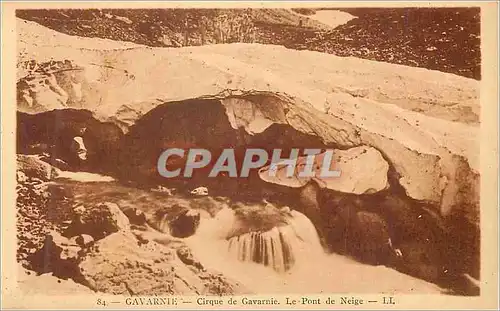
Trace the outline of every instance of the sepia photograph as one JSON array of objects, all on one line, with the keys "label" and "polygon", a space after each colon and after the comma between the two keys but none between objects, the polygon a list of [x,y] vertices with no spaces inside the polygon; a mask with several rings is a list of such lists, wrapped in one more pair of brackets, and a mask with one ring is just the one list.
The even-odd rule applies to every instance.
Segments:
[{"label": "sepia photograph", "polygon": [[[6,209],[12,210],[12,271],[20,300],[31,295],[58,296],[89,295],[89,307],[244,308],[289,308],[334,307],[393,308],[400,296],[483,299],[487,278],[497,283],[497,171],[496,160],[480,158],[496,152],[497,124],[490,124],[489,147],[484,147],[485,109],[498,109],[496,85],[485,95],[484,11],[497,9],[496,4],[424,6],[409,2],[393,6],[325,2],[312,6],[296,2],[271,5],[157,5],[102,4],[12,6],[9,21],[12,51],[9,77],[12,101],[2,100],[2,136],[2,158],[2,178],[12,171],[12,206],[2,204],[3,223]],[[485,248],[485,212],[490,237]],[[2,200],[8,194],[2,181]],[[11,154],[3,147],[11,142]],[[4,128],[7,118],[13,127]]]}]

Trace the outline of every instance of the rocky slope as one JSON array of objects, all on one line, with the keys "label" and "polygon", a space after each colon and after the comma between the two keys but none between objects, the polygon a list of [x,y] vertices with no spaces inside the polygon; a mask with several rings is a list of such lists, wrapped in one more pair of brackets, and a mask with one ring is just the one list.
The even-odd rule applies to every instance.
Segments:
[{"label": "rocky slope", "polygon": [[238,42],[251,42],[282,45],[290,48],[312,50],[342,56],[352,56],[373,60],[439,70],[480,80],[480,15],[479,8],[340,8],[344,15],[349,13],[357,18],[343,20],[348,22],[332,30],[323,17],[325,11],[305,10],[294,10],[305,14],[300,14],[284,9],[210,10],[117,10],[17,10],[17,16],[27,20],[31,20],[66,34],[126,41],[152,46],[174,46],[197,45],[217,42],[215,26],[202,27],[203,23],[227,22],[227,33],[231,29],[228,19],[239,25],[245,20],[251,25],[251,38],[234,40]]},{"label": "rocky slope", "polygon": [[[59,290],[80,294],[92,291],[113,294],[135,295],[174,294],[208,294],[223,295],[249,292],[238,283],[227,279],[219,273],[207,269],[193,257],[189,248],[180,240],[163,235],[160,243],[156,243],[153,231],[148,229],[144,221],[138,221],[136,209],[128,210],[129,219],[116,203],[89,200],[79,201],[81,194],[56,182],[57,178],[66,175],[35,157],[19,155],[18,160],[17,217],[18,239],[17,261],[24,267],[20,269],[20,288],[26,293],[35,292],[40,295],[40,289],[54,282]],[[44,275],[35,279],[34,275]]]},{"label": "rocky slope", "polygon": [[380,61],[438,70],[476,79],[481,78],[480,23],[480,8],[475,8],[345,8],[344,11],[358,17],[325,34],[321,34],[311,39],[306,40],[305,47],[310,50],[326,52],[341,56],[351,56]]}]

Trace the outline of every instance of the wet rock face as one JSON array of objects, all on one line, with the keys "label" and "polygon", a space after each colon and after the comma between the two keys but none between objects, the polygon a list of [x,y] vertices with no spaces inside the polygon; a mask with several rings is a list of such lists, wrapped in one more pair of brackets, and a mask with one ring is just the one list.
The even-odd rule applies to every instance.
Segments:
[{"label": "wet rock face", "polygon": [[194,234],[199,225],[200,221],[200,213],[193,210],[186,210],[177,216],[170,224],[171,232],[170,230],[172,236],[181,238],[188,237]]},{"label": "wet rock face", "polygon": [[63,169],[78,170],[105,171],[111,169],[110,164],[117,156],[120,140],[123,133],[115,124],[100,122],[93,117],[90,111],[73,109],[62,109],[44,112],[32,115],[20,112],[17,113],[17,152],[24,154],[48,154],[48,162]]},{"label": "wet rock face", "polygon": [[375,213],[358,210],[352,206],[346,205],[339,208],[338,214],[322,214],[324,218],[322,232],[325,236],[325,243],[330,250],[345,255],[350,256],[361,262],[374,265],[390,265],[397,260],[397,254],[390,235],[388,225],[384,218]]},{"label": "wet rock face", "polygon": [[[374,194],[358,195],[329,190],[320,186],[317,182],[312,181],[299,188],[284,187],[275,189],[286,194],[280,202],[286,202],[293,208],[305,214],[314,224],[324,247],[333,252],[349,256],[363,263],[389,266],[409,275],[437,284],[454,292],[469,295],[475,295],[479,288],[465,278],[465,273],[478,278],[479,250],[474,247],[478,233],[474,227],[458,220],[453,221],[440,215],[436,207],[417,202],[390,189]],[[468,232],[469,237],[465,238],[466,234],[460,231]]]},{"label": "wet rock face", "polygon": [[239,260],[245,262],[251,262],[263,265],[272,269],[276,272],[281,273],[285,272],[291,269],[295,265],[294,251],[291,246],[285,229],[289,228],[279,226],[267,231],[255,231],[232,237],[228,241],[229,245],[228,248],[229,252]]},{"label": "wet rock face", "polygon": [[[326,200],[324,195],[320,213],[322,220],[319,231],[323,231],[326,236],[326,243],[331,250],[353,256],[361,261],[387,265],[395,268],[400,271],[456,291],[461,291],[463,286],[456,280],[463,280],[463,274],[473,274],[474,270],[460,257],[471,258],[477,258],[478,252],[470,248],[462,241],[456,239],[461,236],[455,233],[456,228],[448,222],[430,207],[390,193],[383,193],[376,195],[367,195],[359,197],[337,193],[328,193]],[[468,294],[474,293],[478,288],[472,285]],[[390,238],[391,244],[387,243]]]},{"label": "wet rock face", "polygon": [[237,226],[231,230],[227,237],[237,236],[251,232],[266,232],[276,227],[284,226],[290,224],[290,210],[284,207],[283,208],[279,208],[275,205],[266,201],[263,201],[256,198],[255,199],[236,202],[230,205],[233,211],[237,221]]},{"label": "wet rock face", "polygon": [[155,212],[153,216],[149,219],[147,221],[152,227],[161,232],[169,234],[174,237],[183,238],[189,237],[195,233],[200,223],[201,216],[199,212],[186,206],[178,204],[173,205]]}]

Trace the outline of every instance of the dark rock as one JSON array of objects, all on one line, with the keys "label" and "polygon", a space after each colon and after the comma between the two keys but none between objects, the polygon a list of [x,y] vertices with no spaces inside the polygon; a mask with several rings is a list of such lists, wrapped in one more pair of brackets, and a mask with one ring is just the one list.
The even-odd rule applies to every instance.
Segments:
[{"label": "dark rock", "polygon": [[126,207],[128,208],[124,208],[123,213],[127,216],[129,220],[132,225],[144,226],[146,223],[146,215],[141,211],[134,207]]},{"label": "dark rock", "polygon": [[[352,256],[361,261],[373,264],[382,264],[393,267],[399,271],[436,284],[452,291],[463,292],[465,286],[473,295],[476,290],[474,286],[466,286],[467,282],[463,281],[463,275],[469,273],[469,268],[464,262],[463,257],[471,255],[465,251],[461,252],[459,246],[461,242],[457,240],[456,228],[449,225],[446,220],[430,207],[407,198],[388,193],[375,195],[354,196],[340,193],[331,193],[322,197],[319,231],[326,234],[326,243],[333,251]],[[463,253],[462,258],[457,258],[457,254]],[[390,244],[386,243],[390,238]]]},{"label": "dark rock", "polygon": [[194,234],[199,225],[200,221],[200,213],[193,210],[189,209],[184,211],[179,214],[169,223],[170,229],[170,234],[175,237],[183,238],[188,237]]},{"label": "dark rock", "polygon": [[189,247],[185,246],[182,246],[177,249],[177,255],[182,262],[187,265],[193,266],[201,270],[205,270],[203,266],[200,262],[195,259]]},{"label": "dark rock", "polygon": [[116,158],[119,148],[119,142],[123,134],[122,130],[112,123],[99,121],[95,119],[90,111],[78,109],[57,109],[35,114],[29,114],[21,112],[17,112],[17,152],[25,154],[46,154],[44,158],[46,162],[65,169],[107,172],[113,169],[112,162]]},{"label": "dark rock", "polygon": [[78,265],[83,249],[73,241],[70,240],[62,236],[56,232],[51,232],[46,238],[43,247],[31,255],[28,259],[31,264],[31,269],[41,274],[52,272],[53,275],[64,279],[71,278],[75,280],[81,280],[81,276],[79,272]]},{"label": "dark rock", "polygon": [[126,215],[124,214],[116,204],[107,202],[90,208],[82,208],[78,211],[75,211],[74,217],[71,223],[67,228],[63,234],[68,237],[84,234],[92,236],[96,241],[103,238],[110,234],[129,228],[130,222]]}]

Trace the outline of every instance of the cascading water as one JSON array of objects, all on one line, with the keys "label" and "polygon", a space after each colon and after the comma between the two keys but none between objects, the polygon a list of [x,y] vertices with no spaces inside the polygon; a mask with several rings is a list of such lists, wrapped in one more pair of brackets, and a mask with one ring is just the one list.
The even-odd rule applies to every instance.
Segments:
[{"label": "cascading water", "polygon": [[246,262],[253,262],[269,266],[277,272],[285,272],[291,269],[294,265],[301,250],[305,247],[304,243],[306,243],[308,248],[314,248],[318,254],[321,250],[314,226],[305,216],[295,211],[292,211],[289,220],[290,224],[286,225],[277,226],[268,231],[262,232],[255,231],[229,238],[228,243],[228,247],[229,253],[239,260]]},{"label": "cascading water", "polygon": [[271,230],[263,233],[257,232],[252,232],[229,239],[229,252],[235,254],[240,261],[251,261],[272,267],[275,271],[280,272],[287,271],[294,263],[294,256],[290,245],[279,228],[276,227]]},{"label": "cascading water", "polygon": [[[240,218],[241,214],[227,207],[222,209],[213,217],[202,218],[196,233],[188,238],[183,239],[190,247],[194,256],[204,267],[224,274],[224,276],[239,282],[251,292],[259,294],[295,294],[304,294],[305,288],[310,293],[345,293],[349,292],[368,293],[439,293],[437,286],[400,273],[386,267],[363,265],[338,254],[326,254],[321,247],[317,233],[311,221],[301,213],[294,211],[280,211],[280,215],[286,215],[287,220],[274,227],[267,222],[264,230],[258,230],[263,218],[267,220],[272,219],[273,212],[260,214],[261,208],[251,208],[252,213],[246,213],[245,222]],[[76,200],[84,205],[88,202],[115,202],[123,208],[129,206],[138,208],[147,213],[153,213],[169,204],[164,197],[152,192],[127,187],[115,182],[77,182],[61,178],[56,182],[78,192]],[[254,216],[260,217],[260,223]],[[257,216],[252,212],[257,210]]]},{"label": "cascading water", "polygon": [[336,254],[327,254],[323,251],[315,227],[307,217],[296,211],[291,211],[288,224],[275,227],[264,232],[254,231],[242,233],[243,222],[236,216],[234,211],[224,207],[214,218],[203,219],[196,234],[184,240],[192,249],[194,255],[205,267],[221,272],[227,277],[238,281],[251,291],[257,293],[303,293],[306,287],[310,293],[328,292],[335,293],[357,292],[372,293],[440,293],[439,287],[411,277],[382,266],[370,266],[361,264],[350,259]]}]

